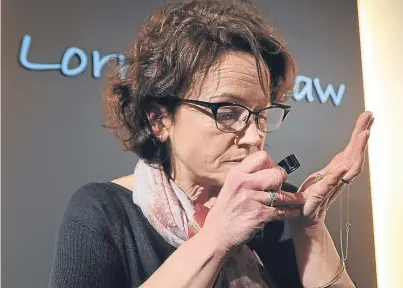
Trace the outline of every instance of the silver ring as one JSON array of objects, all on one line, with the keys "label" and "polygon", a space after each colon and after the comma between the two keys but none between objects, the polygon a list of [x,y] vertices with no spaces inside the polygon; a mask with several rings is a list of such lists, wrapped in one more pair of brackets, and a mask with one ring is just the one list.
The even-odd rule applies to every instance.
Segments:
[{"label": "silver ring", "polygon": [[315,178],[313,183],[316,183],[320,181],[332,173],[330,171],[326,171],[324,174],[318,173]]},{"label": "silver ring", "polygon": [[316,183],[323,179],[323,176],[319,173],[318,173],[315,178],[314,182],[312,183]]},{"label": "silver ring", "polygon": [[277,200],[278,196],[277,193],[275,193],[271,191],[269,191],[269,192],[271,199],[270,207],[273,207],[274,201]]}]

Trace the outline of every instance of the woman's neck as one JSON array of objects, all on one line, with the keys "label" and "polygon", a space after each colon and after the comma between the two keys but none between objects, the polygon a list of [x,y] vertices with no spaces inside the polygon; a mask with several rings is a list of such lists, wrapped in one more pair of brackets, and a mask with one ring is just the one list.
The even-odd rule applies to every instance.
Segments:
[{"label": "woman's neck", "polygon": [[180,169],[172,169],[176,172],[171,172],[171,177],[175,184],[186,193],[193,203],[199,203],[209,208],[213,206],[220,190],[220,188],[208,184],[202,183],[197,182],[193,174],[185,168]]}]

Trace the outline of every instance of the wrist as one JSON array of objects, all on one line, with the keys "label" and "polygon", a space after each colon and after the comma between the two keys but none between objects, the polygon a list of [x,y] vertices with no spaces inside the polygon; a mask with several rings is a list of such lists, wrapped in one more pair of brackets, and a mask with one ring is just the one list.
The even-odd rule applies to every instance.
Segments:
[{"label": "wrist", "polygon": [[230,249],[222,243],[221,242],[218,238],[216,234],[206,229],[202,228],[194,237],[198,237],[200,238],[202,243],[207,246],[211,248],[214,254],[215,255],[221,258],[225,258],[230,252]]},{"label": "wrist", "polygon": [[293,238],[297,236],[303,235],[305,236],[314,237],[319,235],[323,235],[323,233],[326,229],[326,226],[324,222],[310,223],[308,226],[306,223],[295,221],[289,221],[289,225],[291,232],[291,234]]}]

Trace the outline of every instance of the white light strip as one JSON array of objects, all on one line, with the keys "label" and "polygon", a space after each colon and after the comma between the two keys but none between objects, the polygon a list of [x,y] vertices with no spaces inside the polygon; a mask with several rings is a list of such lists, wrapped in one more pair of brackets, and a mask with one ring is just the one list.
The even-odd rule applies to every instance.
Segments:
[{"label": "white light strip", "polygon": [[403,131],[403,19],[400,14],[403,10],[403,0],[359,0],[358,4],[365,99],[366,110],[374,111],[375,122],[372,129],[368,152],[371,181],[372,203],[378,288],[395,288],[403,287]]}]

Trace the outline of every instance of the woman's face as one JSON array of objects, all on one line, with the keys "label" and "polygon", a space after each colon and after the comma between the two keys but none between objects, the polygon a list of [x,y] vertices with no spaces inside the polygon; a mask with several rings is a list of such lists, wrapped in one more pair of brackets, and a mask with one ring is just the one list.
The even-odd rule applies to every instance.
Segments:
[{"label": "woman's face", "polygon": [[[170,143],[172,148],[173,168],[173,176],[176,183],[183,189],[191,189],[193,185],[205,187],[210,186],[222,187],[229,170],[249,155],[263,148],[265,140],[265,133],[261,132],[256,125],[254,117],[250,118],[246,126],[241,130],[235,133],[226,133],[218,130],[213,116],[210,109],[183,102],[179,108],[172,123],[167,130],[167,139]],[[227,52],[215,66],[211,68],[204,79],[200,79],[195,82],[187,98],[197,100],[211,102],[230,102],[240,104],[252,110],[262,109],[269,104],[269,95],[265,95],[259,81],[255,59],[252,55],[240,52]],[[266,85],[270,88],[269,71],[265,69],[262,79],[268,79]]]}]

